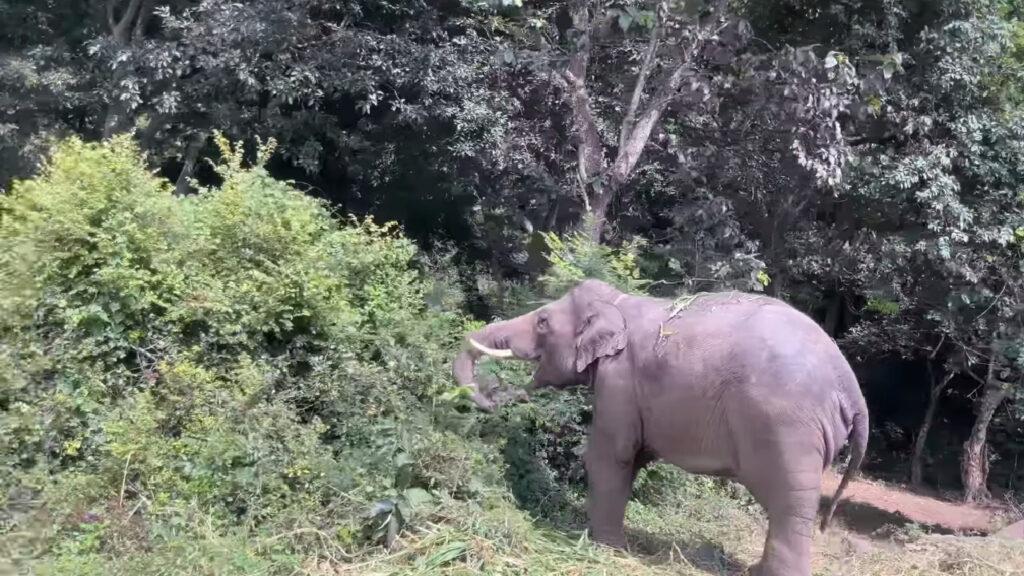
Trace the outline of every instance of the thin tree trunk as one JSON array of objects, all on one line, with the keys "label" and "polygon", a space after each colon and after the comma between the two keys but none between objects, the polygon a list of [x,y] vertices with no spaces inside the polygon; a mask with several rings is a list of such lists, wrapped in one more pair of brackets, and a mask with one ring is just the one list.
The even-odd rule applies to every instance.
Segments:
[{"label": "thin tree trunk", "polygon": [[1008,384],[999,380],[996,376],[996,367],[997,363],[994,359],[990,361],[981,399],[978,401],[977,416],[968,440],[964,443],[961,464],[962,481],[964,486],[964,501],[969,502],[977,502],[990,497],[987,487],[988,463],[987,431],[995,411],[1008,394],[1010,388]]},{"label": "thin tree trunk", "polygon": [[547,232],[554,232],[556,227],[560,206],[560,198],[557,193],[551,195],[546,213],[543,219],[543,226],[542,231]]},{"label": "thin tree trunk", "polygon": [[[153,0],[130,0],[125,4],[118,0],[107,0],[106,11],[110,35],[119,46],[126,48],[142,41],[146,26],[153,12]],[[131,110],[129,104],[116,98],[108,104],[103,127],[103,139],[109,138],[127,127]],[[121,62],[115,66],[111,81],[115,88],[131,73],[130,63]],[[124,9],[121,13],[117,13],[119,7]]]},{"label": "thin tree trunk", "polygon": [[194,171],[202,145],[205,139],[199,135],[194,135],[190,140],[186,148],[185,153],[183,166],[175,185],[175,195],[182,196],[187,195],[190,189],[189,179],[192,178]]},{"label": "thin tree trunk", "polygon": [[[835,338],[837,334],[842,312],[843,300],[842,294],[837,292],[835,295],[829,298],[827,311],[823,323],[823,328],[830,337]],[[777,287],[776,292],[777,295],[779,289]]]},{"label": "thin tree trunk", "polygon": [[[619,129],[618,146],[613,158],[606,162],[605,146],[595,118],[587,85],[592,35],[596,24],[587,2],[579,4],[573,16],[574,26],[582,32],[576,48],[570,55],[568,65],[562,74],[555,77],[555,81],[561,83],[566,91],[572,112],[574,137],[577,151],[577,177],[587,213],[593,220],[593,228],[589,231],[592,239],[599,243],[606,225],[609,207],[616,195],[625,189],[652,134],[669,104],[677,97],[687,73],[693,70],[693,63],[704,39],[693,43],[669,69],[652,90],[646,105],[641,106],[646,89],[655,69],[667,5],[658,3],[656,20],[649,35],[647,48],[633,88],[627,109]],[[714,12],[716,19],[721,12],[726,0],[719,0]]]},{"label": "thin tree trunk", "polygon": [[923,457],[929,432],[936,414],[942,393],[955,375],[955,372],[947,372],[940,382],[936,380],[932,363],[929,359],[928,366],[930,389],[929,402],[922,422],[915,439],[910,465],[910,481],[912,486],[919,487],[923,485]]}]

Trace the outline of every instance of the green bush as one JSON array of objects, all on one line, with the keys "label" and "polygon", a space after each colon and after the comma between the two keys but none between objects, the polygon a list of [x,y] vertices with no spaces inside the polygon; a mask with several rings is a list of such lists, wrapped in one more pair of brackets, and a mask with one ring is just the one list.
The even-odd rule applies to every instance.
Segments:
[{"label": "green bush", "polygon": [[568,234],[563,238],[551,233],[544,234],[544,238],[549,252],[548,259],[551,265],[547,271],[540,279],[542,284],[550,296],[558,297],[584,279],[595,278],[609,283],[626,292],[633,293],[641,292],[650,283],[641,276],[638,259],[644,242],[639,239],[630,240],[618,249],[593,241],[589,232],[592,222],[586,221],[582,229]]},{"label": "green bush", "polygon": [[[379,519],[365,516],[370,504],[381,500],[402,508],[404,523],[436,497],[472,497],[500,482],[495,455],[474,443],[476,419],[433,408],[441,391],[449,387],[451,353],[469,324],[456,307],[427,306],[426,295],[444,289],[423,274],[415,247],[391,226],[353,219],[340,224],[323,204],[268,176],[261,167],[243,168],[240,153],[221,138],[220,184],[189,197],[175,197],[169,184],[151,174],[131,139],[120,138],[98,145],[71,140],[58,146],[39,178],[16,183],[0,203],[0,371],[0,546],[9,558],[43,556],[34,566],[43,573],[137,573],[146,562],[164,564],[164,573],[238,573],[293,571],[299,558],[377,542]],[[17,537],[38,524],[51,526],[38,542]],[[260,164],[271,154],[273,142],[257,150]],[[274,538],[274,546],[254,545],[261,538]],[[186,566],[180,554],[196,558]]]}]

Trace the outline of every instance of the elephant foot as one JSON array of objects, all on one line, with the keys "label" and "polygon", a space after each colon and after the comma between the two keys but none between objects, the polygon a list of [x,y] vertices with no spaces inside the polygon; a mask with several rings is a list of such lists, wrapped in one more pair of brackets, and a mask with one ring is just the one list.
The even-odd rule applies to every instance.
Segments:
[{"label": "elephant foot", "polygon": [[617,550],[627,551],[627,542],[624,534],[598,534],[592,532],[591,537],[594,542],[599,545]]}]

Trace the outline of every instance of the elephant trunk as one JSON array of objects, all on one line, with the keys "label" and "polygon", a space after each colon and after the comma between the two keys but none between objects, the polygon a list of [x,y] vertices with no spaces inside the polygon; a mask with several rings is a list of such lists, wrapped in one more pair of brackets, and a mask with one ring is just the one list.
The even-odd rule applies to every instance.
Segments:
[{"label": "elephant trunk", "polygon": [[475,381],[475,363],[482,353],[471,346],[466,346],[459,354],[454,361],[453,370],[453,374],[459,385],[467,388],[471,390],[470,398],[477,406],[483,410],[490,412],[495,408],[495,402],[486,396]]},{"label": "elephant trunk", "polygon": [[515,319],[508,321],[495,323],[467,336],[465,346],[455,359],[453,366],[453,373],[456,383],[471,390],[470,398],[481,409],[489,412],[495,410],[495,402],[482,391],[475,379],[475,366],[478,359],[482,356],[488,356],[498,359],[515,359],[519,356],[510,348],[504,347],[504,339],[497,337],[500,333],[507,331],[509,326]]}]

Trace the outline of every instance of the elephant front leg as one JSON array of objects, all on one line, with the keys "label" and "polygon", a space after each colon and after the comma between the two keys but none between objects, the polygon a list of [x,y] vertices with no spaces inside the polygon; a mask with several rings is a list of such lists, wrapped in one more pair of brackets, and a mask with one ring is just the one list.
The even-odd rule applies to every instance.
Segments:
[{"label": "elephant front leg", "polygon": [[588,517],[592,540],[611,547],[622,549],[626,548],[624,525],[625,510],[631,493],[635,471],[632,459],[624,460],[600,449],[588,449],[585,463],[588,476],[588,497],[587,501]]}]

